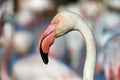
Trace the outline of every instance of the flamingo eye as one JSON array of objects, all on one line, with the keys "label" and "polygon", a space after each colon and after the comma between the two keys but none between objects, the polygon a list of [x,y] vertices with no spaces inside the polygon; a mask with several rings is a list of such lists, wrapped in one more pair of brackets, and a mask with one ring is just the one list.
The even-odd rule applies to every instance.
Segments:
[{"label": "flamingo eye", "polygon": [[57,19],[53,22],[51,23],[53,24],[57,24],[55,25],[59,24],[60,21]]}]

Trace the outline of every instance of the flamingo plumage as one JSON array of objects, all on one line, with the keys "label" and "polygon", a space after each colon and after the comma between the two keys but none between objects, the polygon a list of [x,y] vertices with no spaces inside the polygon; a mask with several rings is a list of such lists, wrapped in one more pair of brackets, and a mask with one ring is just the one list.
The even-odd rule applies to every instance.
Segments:
[{"label": "flamingo plumage", "polygon": [[85,40],[87,47],[87,52],[85,64],[84,69],[83,76],[83,80],[93,80],[94,78],[94,74],[96,59],[96,50],[95,41],[92,33],[88,26],[82,18],[78,15],[72,12],[68,11],[65,11],[58,13],[54,18],[47,29],[46,30],[41,36],[39,40],[39,47],[41,55],[42,58],[44,63],[47,64],[49,60],[48,59],[48,55],[50,47],[53,43],[55,39],[56,38],[62,36],[67,33],[71,31],[75,31],[74,30],[81,32],[81,33],[83,36]]}]

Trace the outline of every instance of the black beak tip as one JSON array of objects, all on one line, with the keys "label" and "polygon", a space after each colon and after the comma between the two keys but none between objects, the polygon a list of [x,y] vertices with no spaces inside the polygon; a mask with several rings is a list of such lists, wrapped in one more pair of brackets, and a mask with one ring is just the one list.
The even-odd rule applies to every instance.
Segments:
[{"label": "black beak tip", "polygon": [[48,60],[43,62],[46,64],[48,64],[49,61]]},{"label": "black beak tip", "polygon": [[42,59],[45,64],[48,64],[49,60],[48,59],[48,54],[43,52],[41,48],[39,48]]}]

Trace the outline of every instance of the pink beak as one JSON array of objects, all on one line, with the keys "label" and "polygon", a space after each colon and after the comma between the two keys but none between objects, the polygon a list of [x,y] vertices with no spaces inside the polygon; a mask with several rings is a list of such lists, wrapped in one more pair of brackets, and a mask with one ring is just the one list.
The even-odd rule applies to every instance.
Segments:
[{"label": "pink beak", "polygon": [[39,48],[42,59],[45,64],[47,64],[49,60],[48,61],[48,56],[49,50],[51,46],[54,42],[56,35],[55,29],[55,25],[50,25],[46,30],[41,36],[39,42]]}]

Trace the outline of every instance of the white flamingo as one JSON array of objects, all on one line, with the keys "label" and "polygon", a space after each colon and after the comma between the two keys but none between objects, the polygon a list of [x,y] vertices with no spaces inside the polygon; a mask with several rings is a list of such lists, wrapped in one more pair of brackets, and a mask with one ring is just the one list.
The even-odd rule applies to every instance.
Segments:
[{"label": "white flamingo", "polygon": [[42,59],[37,55],[39,54],[34,54],[36,55],[31,55],[22,59],[17,62],[16,63],[13,68],[12,75],[12,79],[15,80],[80,80],[80,77],[72,70],[59,61],[56,60],[52,58],[50,58],[51,61],[47,66],[42,63]]},{"label": "white flamingo", "polygon": [[50,47],[53,43],[55,38],[59,37],[71,31],[75,30],[81,32],[85,39],[85,40],[87,47],[87,52],[85,64],[84,69],[83,76],[83,80],[93,80],[94,78],[94,73],[96,58],[96,50],[94,38],[91,31],[88,26],[82,18],[78,15],[72,12],[68,11],[63,11],[56,15],[47,29],[42,35],[40,38],[39,43],[40,49],[39,47],[41,55],[44,62],[46,65],[48,62],[48,55]]}]

